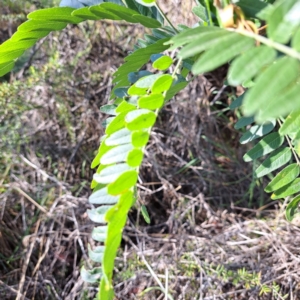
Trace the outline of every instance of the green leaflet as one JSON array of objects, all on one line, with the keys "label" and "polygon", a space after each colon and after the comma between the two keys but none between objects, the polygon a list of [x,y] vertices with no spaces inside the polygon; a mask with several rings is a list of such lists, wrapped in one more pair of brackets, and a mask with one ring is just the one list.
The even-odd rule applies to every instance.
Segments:
[{"label": "green leaflet", "polygon": [[[46,30],[44,31],[33,31],[27,32],[17,31],[8,41],[14,42],[27,40],[30,39],[30,40],[34,39],[38,39],[42,38],[46,36],[50,33],[50,30]],[[3,46],[4,44],[5,43],[1,44],[0,48],[4,48]]]},{"label": "green leaflet", "polygon": [[300,127],[300,111],[294,111],[289,115],[287,116],[279,131],[280,134],[283,135],[288,135],[299,131]]},{"label": "green leaflet", "polygon": [[133,147],[131,143],[127,144],[125,144],[123,145],[117,146],[111,149],[107,152],[101,157],[100,162],[101,164],[108,165],[120,162],[122,162],[126,161],[127,153],[133,149]]},{"label": "green leaflet", "polygon": [[299,214],[299,209],[300,195],[298,195],[290,201],[286,208],[286,219],[291,222],[295,217],[295,216]]},{"label": "green leaflet", "polygon": [[93,13],[91,11],[89,8],[90,7],[84,7],[77,9],[72,12],[72,16],[79,17],[85,20],[98,20],[102,19],[101,17],[97,16]]},{"label": "green leaflet", "polygon": [[235,59],[231,65],[228,72],[228,81],[230,85],[236,86],[240,85],[244,82],[251,79],[261,71],[263,67],[269,64],[275,60],[277,53],[274,49],[266,46],[259,46],[261,47],[252,48],[248,50]]},{"label": "green leaflet", "polygon": [[108,125],[105,132],[108,136],[109,135],[125,127],[125,117],[127,113],[128,112],[122,112],[112,119],[112,120]]},{"label": "green leaflet", "polygon": [[98,223],[105,223],[106,221],[105,216],[108,210],[109,211],[113,206],[108,205],[104,205],[97,208],[98,209],[87,210],[87,213],[89,217],[93,222]]},{"label": "green leaflet", "polygon": [[104,113],[112,115],[116,115],[117,114],[116,111],[117,106],[115,105],[109,105],[111,104],[107,105],[101,106],[100,110],[103,114]]},{"label": "green leaflet", "polygon": [[173,81],[173,77],[171,75],[167,74],[163,75],[162,75],[156,79],[153,83],[151,87],[151,90],[153,94],[157,94],[165,92],[169,90],[172,85]]},{"label": "green leaflet", "polygon": [[23,54],[24,53],[24,49],[20,50],[14,50],[9,52],[1,53],[0,51],[0,64],[4,66],[4,68],[2,68],[2,72],[3,72],[7,69],[9,64],[11,64],[11,61],[17,58]]},{"label": "green leaflet", "polygon": [[141,147],[145,146],[148,142],[149,138],[149,133],[146,131],[134,131],[132,134],[132,142],[133,146],[137,147]]},{"label": "green leaflet", "polygon": [[240,129],[253,123],[254,121],[254,117],[252,116],[250,117],[241,117],[234,126],[235,129]]},{"label": "green leaflet", "polygon": [[267,134],[273,130],[276,124],[276,121],[272,121],[270,124],[268,121],[268,123],[261,125],[256,125],[252,126],[249,130],[244,133],[240,139],[240,143],[243,144],[245,144],[254,140]]},{"label": "green leaflet", "polygon": [[131,137],[132,131],[131,131],[126,128],[124,128],[112,134],[105,140],[105,144],[108,146],[115,146],[125,144],[127,144],[131,142]]},{"label": "green leaflet", "polygon": [[33,20],[45,21],[43,20],[56,21],[65,22],[73,24],[77,24],[83,21],[83,18],[72,16],[72,11],[73,13],[74,9],[69,7],[54,7],[52,8],[48,8],[35,11],[29,14],[28,14],[27,18]]},{"label": "green leaflet", "polygon": [[258,158],[267,154],[275,150],[282,145],[284,141],[284,137],[280,136],[279,133],[275,132],[266,136],[262,139],[250,150],[243,156],[244,161],[248,162]]},{"label": "green leaflet", "polygon": [[118,202],[119,198],[118,196],[113,196],[109,194],[108,193],[107,187],[105,187],[93,193],[89,198],[89,202],[92,204],[105,205],[109,205],[114,204]]},{"label": "green leaflet", "polygon": [[88,246],[88,252],[89,258],[95,262],[101,263],[102,262],[105,249],[105,247],[104,246],[100,246],[96,247],[92,250],[89,244]]},{"label": "green leaflet", "polygon": [[67,23],[65,22],[50,21],[44,20],[43,21],[39,20],[29,20],[19,26],[18,28],[18,32],[22,32],[24,35],[24,37],[27,32],[38,31],[44,31],[48,30],[49,32],[52,31],[60,30],[64,29],[67,25]]},{"label": "green leaflet", "polygon": [[240,107],[242,105],[245,94],[244,92],[242,95],[241,95],[232,102],[229,106],[230,110],[233,110]]},{"label": "green leaflet", "polygon": [[92,233],[92,239],[93,239],[98,242],[104,242],[106,238],[107,234],[108,226],[101,226],[97,227],[94,227]]},{"label": "green leaflet", "polygon": [[3,43],[1,48],[0,53],[4,53],[12,51],[21,50],[25,50],[29,48],[35,44],[37,40],[36,38],[32,38],[28,39],[19,41],[12,41],[11,39]]},{"label": "green leaflet", "polygon": [[141,211],[145,221],[146,221],[147,224],[150,224],[151,222],[149,214],[145,205],[142,205],[141,207]]},{"label": "green leaflet", "polygon": [[264,176],[279,168],[285,164],[291,159],[292,155],[292,153],[289,147],[284,147],[286,148],[280,148],[273,152],[272,153],[267,159],[265,159],[263,163],[256,169],[255,174],[257,178]]},{"label": "green leaflet", "polygon": [[298,27],[300,23],[299,12],[299,0],[280,0],[276,1],[275,5],[267,19],[268,24],[267,31],[268,36],[273,40],[280,43],[286,44],[290,39],[294,30]]},{"label": "green leaflet", "polygon": [[153,68],[164,71],[165,70],[169,68],[173,63],[173,59],[171,57],[167,56],[161,56],[161,57],[155,60],[152,65]]},{"label": "green leaflet", "polygon": [[144,155],[142,150],[140,149],[135,148],[130,151],[127,156],[126,161],[127,164],[132,167],[137,167],[141,164],[143,159],[143,155]]},{"label": "green leaflet", "polygon": [[293,37],[292,42],[292,46],[296,51],[300,52],[300,28],[298,28],[294,36]]},{"label": "green leaflet", "polygon": [[[184,59],[195,56],[196,55],[206,50],[208,50],[212,48],[216,45],[222,43],[228,39],[230,37],[234,35],[226,30],[222,30],[218,29],[220,30],[215,30],[211,31],[211,30],[201,33],[198,37],[194,39],[181,50],[178,55],[180,58]],[[207,28],[211,28],[209,27],[204,27]]]},{"label": "green leaflet", "polygon": [[116,195],[120,194],[134,186],[136,184],[138,177],[137,171],[135,170],[129,170],[125,172],[124,172],[113,182],[108,185],[108,193],[112,195]]},{"label": "green leaflet", "polygon": [[192,71],[194,74],[198,74],[207,72],[211,71],[233,59],[237,55],[253,47],[254,47],[254,43],[252,39],[240,35],[238,34],[232,33],[225,37],[227,38],[224,41],[216,43],[213,48],[206,51],[196,62],[192,67]]},{"label": "green leaflet", "polygon": [[270,197],[274,200],[287,197],[297,193],[300,191],[300,178],[296,178],[294,181],[273,192],[272,196]]},{"label": "green leaflet", "polygon": [[265,191],[268,192],[272,192],[277,190],[290,183],[295,179],[298,177],[300,170],[299,166],[295,163],[288,166],[278,173],[268,185],[266,186]]},{"label": "green leaflet", "polygon": [[86,270],[83,265],[80,271],[80,274],[82,278],[85,282],[91,283],[95,283],[99,281],[102,275],[102,269],[100,267],[92,269],[93,270]]},{"label": "green leaflet", "polygon": [[146,70],[141,70],[143,71],[134,72],[130,72],[128,75],[128,80],[129,82],[134,84],[137,81],[141,78],[145,76],[152,75],[152,73]]},{"label": "green leaflet", "polygon": [[0,77],[6,74],[12,70],[14,66],[14,62],[13,61],[11,62],[12,61],[0,64]]},{"label": "green leaflet", "polygon": [[136,106],[127,102],[128,101],[123,100],[118,106],[116,110],[116,113],[127,112],[134,110],[136,110]]},{"label": "green leaflet", "polygon": [[138,130],[151,127],[153,126],[156,120],[156,114],[153,112],[149,110],[145,109],[140,109],[138,110],[132,111],[127,114],[125,119],[126,123],[126,127],[130,130]]},{"label": "green leaflet", "polygon": [[149,89],[153,84],[156,80],[162,76],[164,75],[160,74],[151,74],[153,75],[146,76],[138,80],[134,85],[138,88]]},{"label": "green leaflet", "polygon": [[[255,85],[246,93],[243,105],[245,115],[252,115],[262,108],[267,111],[266,106],[264,106],[266,99],[270,99],[274,98],[274,103],[278,97],[282,92],[282,90],[290,84],[294,82],[299,75],[299,62],[295,59],[288,57],[282,57],[276,61],[265,70],[261,74],[257,76]],[[276,116],[281,115],[281,106],[276,105],[276,109],[278,112]],[[261,115],[260,119],[264,119],[264,115]],[[267,105],[270,103],[268,100]]]},{"label": "green leaflet", "polygon": [[161,108],[164,102],[164,98],[162,94],[149,94],[151,95],[146,95],[139,98],[138,102],[138,106],[141,108],[143,108],[151,110],[155,110]]},{"label": "green leaflet", "polygon": [[182,46],[188,44],[195,41],[199,42],[198,38],[200,38],[205,34],[209,32],[215,32],[218,34],[222,32],[228,32],[218,27],[210,26],[208,27],[200,26],[194,28],[185,30],[170,39],[166,44],[173,44],[173,46],[169,49],[172,50],[176,49]]}]

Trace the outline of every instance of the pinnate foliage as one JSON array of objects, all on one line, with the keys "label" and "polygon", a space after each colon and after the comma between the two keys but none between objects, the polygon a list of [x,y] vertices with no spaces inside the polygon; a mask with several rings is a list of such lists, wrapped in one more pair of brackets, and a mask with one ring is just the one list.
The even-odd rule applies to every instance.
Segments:
[{"label": "pinnate foliage", "polygon": [[[110,97],[110,103],[99,109],[110,116],[102,123],[105,129],[98,152],[92,163],[91,167],[96,169],[91,185],[93,192],[89,199],[93,207],[88,213],[91,220],[98,224],[92,232],[92,238],[100,244],[96,247],[88,249],[90,259],[102,266],[88,270],[82,268],[82,278],[91,283],[100,282],[98,299],[113,299],[112,279],[115,259],[129,211],[136,201],[136,184],[145,149],[160,110],[164,104],[186,86],[197,75],[212,71],[224,64],[228,64],[227,84],[233,86],[243,86],[246,91],[230,104],[230,109],[239,109],[243,115],[234,126],[243,133],[240,139],[241,144],[254,143],[253,147],[243,156],[247,163],[258,159],[260,163],[254,173],[257,178],[268,176],[273,178],[265,188],[266,192],[272,193],[271,199],[279,199],[293,196],[286,207],[286,218],[291,221],[298,212],[300,185],[299,170],[300,136],[300,21],[299,14],[300,0],[288,0],[266,1],[255,0],[223,1],[211,1],[197,0],[198,5],[193,10],[200,22],[192,28],[181,26],[175,28],[173,24],[166,26],[163,14],[155,0],[63,0],[60,7],[40,10],[30,13],[26,22],[19,26],[17,32],[7,41],[0,45],[0,77],[13,69],[16,59],[40,39],[46,36],[52,31],[64,29],[68,24],[76,24],[88,20],[99,20],[106,19],[140,24],[152,30],[135,47],[133,52],[125,58],[124,64],[115,72],[113,80],[114,85]],[[146,209],[142,206],[142,213],[147,223],[150,219]],[[176,50],[176,57],[171,57],[169,50]]]}]

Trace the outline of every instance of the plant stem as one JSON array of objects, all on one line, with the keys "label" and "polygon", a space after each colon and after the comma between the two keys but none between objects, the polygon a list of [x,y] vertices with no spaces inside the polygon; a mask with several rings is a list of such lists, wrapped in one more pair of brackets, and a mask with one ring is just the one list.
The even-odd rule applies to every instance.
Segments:
[{"label": "plant stem", "polygon": [[156,2],[155,1],[155,6],[159,12],[164,18],[169,25],[171,26],[175,33],[179,33],[179,32],[174,26],[170,20],[167,16],[162,10]]},{"label": "plant stem", "polygon": [[289,56],[297,59],[300,60],[300,53],[293,49],[287,46],[273,41],[265,37],[254,33],[249,31],[236,29],[228,29],[228,30],[236,32],[243,35],[254,39],[259,42],[275,49]]},{"label": "plant stem", "polygon": [[172,74],[172,77],[175,78],[175,76],[182,62],[182,61],[181,57],[177,62],[177,63]]}]

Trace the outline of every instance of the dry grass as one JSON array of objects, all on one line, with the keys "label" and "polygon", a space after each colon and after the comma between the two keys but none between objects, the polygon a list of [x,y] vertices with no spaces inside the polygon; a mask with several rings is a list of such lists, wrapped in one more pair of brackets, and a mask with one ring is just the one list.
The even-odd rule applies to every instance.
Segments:
[{"label": "dry grass", "polygon": [[[227,105],[235,92],[223,86],[224,70],[221,69],[204,77],[200,77],[176,99],[171,101],[161,112],[159,121],[153,131],[141,172],[139,187],[139,202],[130,214],[115,270],[116,299],[167,299],[159,284],[175,299],[284,299],[300,299],[299,283],[299,250],[300,234],[298,225],[285,222],[280,202],[271,202],[262,192],[263,182],[252,180],[252,166],[241,161],[245,149],[238,144],[239,135],[233,128],[236,115],[227,110]],[[89,167],[103,131],[101,123],[105,117],[99,113],[99,107],[107,102],[112,85],[111,77],[133,42],[130,36],[141,30],[131,26],[121,26],[108,23],[86,23],[52,35],[38,44],[38,52],[33,51],[28,54],[27,61],[11,79],[18,79],[19,85],[9,84],[9,91],[0,96],[3,100],[0,120],[3,137],[1,141],[0,212],[0,299],[90,299],[96,294],[96,287],[84,284],[79,275],[80,265],[89,263],[86,252],[88,243],[93,243],[89,235],[93,226],[86,216],[87,200],[90,193],[89,184],[93,174]],[[152,223],[147,226],[139,213],[140,204],[146,204]],[[192,2],[177,2],[177,9]],[[1,32],[3,40],[7,35],[8,29]],[[174,10],[169,8],[169,15],[175,17]],[[2,92],[5,83],[0,84]]]}]

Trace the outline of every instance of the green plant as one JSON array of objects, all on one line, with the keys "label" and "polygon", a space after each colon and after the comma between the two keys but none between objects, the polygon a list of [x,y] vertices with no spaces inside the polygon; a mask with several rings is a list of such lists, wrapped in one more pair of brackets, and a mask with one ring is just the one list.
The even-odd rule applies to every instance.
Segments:
[{"label": "green plant", "polygon": [[[241,108],[243,115],[235,125],[236,129],[247,128],[239,141],[244,144],[262,138],[244,157],[244,161],[253,161],[269,155],[259,166],[255,172],[256,177],[271,176],[272,172],[287,164],[289,165],[277,174],[266,188],[266,192],[273,192],[272,199],[285,198],[300,192],[299,163],[300,132],[299,128],[300,96],[300,19],[296,16],[300,6],[300,0],[283,0],[271,1],[249,0],[222,1],[198,0],[194,12],[200,18],[196,27],[174,26],[164,14],[155,0],[116,0],[112,1],[92,0],[74,0],[61,3],[74,6],[38,10],[28,15],[28,21],[19,26],[17,32],[7,41],[0,46],[0,77],[12,70],[17,59],[39,39],[48,35],[51,31],[64,29],[69,24],[77,24],[83,21],[107,19],[141,24],[153,30],[141,40],[130,55],[125,58],[125,62],[114,74],[114,87],[111,93],[111,103],[102,107],[101,112],[111,115],[103,124],[106,128],[98,153],[92,163],[92,168],[97,168],[91,186],[94,191],[88,201],[98,207],[88,211],[89,218],[100,225],[93,230],[92,237],[103,245],[89,250],[90,259],[102,265],[88,271],[83,268],[81,274],[85,280],[92,283],[100,281],[98,299],[113,299],[112,279],[115,257],[122,238],[122,231],[126,222],[128,212],[136,200],[136,186],[139,169],[152,127],[155,124],[160,108],[199,74],[209,72],[229,62],[227,84],[233,87],[243,85],[247,91],[231,104],[230,109]],[[300,197],[298,196],[289,202],[286,211],[287,220],[291,220],[296,213]],[[170,56],[166,50],[179,50],[175,58]],[[150,71],[141,70],[151,62]]]}]

